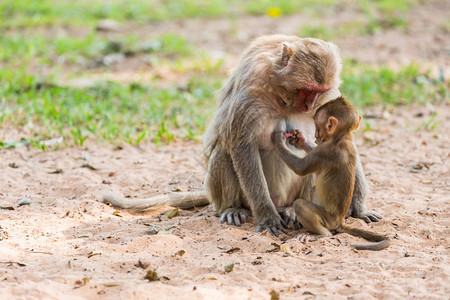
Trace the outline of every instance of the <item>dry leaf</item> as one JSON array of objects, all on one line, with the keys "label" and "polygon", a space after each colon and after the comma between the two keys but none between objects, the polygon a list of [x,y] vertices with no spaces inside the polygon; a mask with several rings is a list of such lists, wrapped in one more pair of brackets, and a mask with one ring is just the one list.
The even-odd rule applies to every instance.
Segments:
[{"label": "dry leaf", "polygon": [[144,277],[144,279],[146,279],[150,281],[159,281],[159,278],[157,273],[156,270],[149,270]]},{"label": "dry leaf", "polygon": [[271,300],[278,300],[280,299],[279,294],[279,293],[273,290],[270,292]]},{"label": "dry leaf", "polygon": [[165,211],[165,216],[170,219],[171,219],[179,215],[179,211],[178,208],[175,208],[170,210],[166,212]]},{"label": "dry leaf", "polygon": [[63,170],[59,168],[57,168],[53,171],[47,173],[50,174],[59,174],[63,173]]},{"label": "dry leaf", "polygon": [[98,169],[87,163],[82,164],[80,167],[83,168],[87,168],[91,170],[98,170]]},{"label": "dry leaf", "polygon": [[83,277],[82,280],[78,280],[74,283],[78,286],[75,287],[78,288],[84,286],[89,282],[91,278],[89,277]]},{"label": "dry leaf", "polygon": [[19,168],[19,164],[18,166],[15,162],[8,164],[9,167],[14,168]]},{"label": "dry leaf", "polygon": [[113,287],[117,286],[122,285],[122,282],[111,282],[107,283],[102,284],[106,287]]},{"label": "dry leaf", "polygon": [[15,210],[14,207],[10,206],[0,206],[0,209],[5,210]]},{"label": "dry leaf", "polygon": [[279,252],[280,250],[280,245],[276,243],[271,243],[271,245],[267,250],[267,252],[271,253],[272,252]]},{"label": "dry leaf", "polygon": [[137,264],[134,265],[143,269],[146,269],[150,264],[150,263],[143,261],[139,260]]},{"label": "dry leaf", "polygon": [[233,248],[232,248],[228,250],[223,252],[224,253],[231,254],[233,253],[242,250],[239,248],[235,247]]},{"label": "dry leaf", "polygon": [[81,235],[77,237],[79,238],[88,238],[92,237],[92,233],[87,233],[83,234],[81,234]]},{"label": "dry leaf", "polygon": [[97,255],[101,255],[101,251],[93,251],[88,254],[88,258],[90,258]]},{"label": "dry leaf", "polygon": [[280,248],[281,248],[282,251],[286,254],[291,254],[290,248],[289,244],[282,244]]}]

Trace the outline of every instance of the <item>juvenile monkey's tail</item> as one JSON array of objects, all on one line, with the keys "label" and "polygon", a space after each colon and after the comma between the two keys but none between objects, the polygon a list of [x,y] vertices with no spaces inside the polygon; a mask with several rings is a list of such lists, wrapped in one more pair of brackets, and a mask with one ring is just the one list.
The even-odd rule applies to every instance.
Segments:
[{"label": "juvenile monkey's tail", "polygon": [[118,194],[111,191],[103,193],[103,203],[109,203],[113,206],[140,212],[163,206],[171,206],[183,209],[187,209],[195,207],[199,207],[207,205],[210,203],[206,195],[206,191],[192,192],[182,192],[172,193],[146,198],[126,198]]},{"label": "juvenile monkey's tail", "polygon": [[378,251],[384,249],[388,247],[390,243],[389,237],[378,234],[374,232],[369,231],[348,226],[342,224],[341,232],[345,232],[354,236],[362,237],[367,240],[376,243],[368,244],[358,244],[352,245],[355,249],[360,250],[369,250]]}]

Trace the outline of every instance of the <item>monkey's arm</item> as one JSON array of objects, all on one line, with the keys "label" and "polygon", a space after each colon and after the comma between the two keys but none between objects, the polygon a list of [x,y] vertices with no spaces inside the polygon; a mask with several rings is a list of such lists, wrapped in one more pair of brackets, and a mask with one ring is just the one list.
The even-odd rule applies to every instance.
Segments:
[{"label": "monkey's arm", "polygon": [[313,141],[308,139],[305,139],[305,141],[303,149],[305,151],[308,153],[312,151],[316,146],[317,148],[317,144]]},{"label": "monkey's arm", "polygon": [[256,218],[257,226],[256,228],[258,232],[265,230],[269,231],[273,235],[278,236],[278,230],[285,232],[282,225],[282,220],[271,200],[270,195],[264,175],[258,145],[256,142],[241,142],[231,149],[231,156],[233,165],[238,177],[240,185],[253,214]]},{"label": "monkey's arm", "polygon": [[303,159],[294,154],[285,144],[286,138],[283,132],[274,132],[272,135],[272,140],[275,146],[276,150],[286,164],[297,174],[301,176],[304,176],[311,173],[317,172],[320,168],[322,162],[317,153],[310,153]]}]

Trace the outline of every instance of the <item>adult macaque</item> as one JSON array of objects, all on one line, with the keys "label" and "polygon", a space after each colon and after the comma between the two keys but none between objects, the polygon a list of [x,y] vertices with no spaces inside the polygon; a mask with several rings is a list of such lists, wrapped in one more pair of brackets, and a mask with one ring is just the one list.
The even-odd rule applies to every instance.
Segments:
[{"label": "adult macaque", "polygon": [[[339,96],[341,62],[336,45],[322,40],[281,35],[271,35],[258,38],[245,50],[238,66],[229,77],[220,92],[218,102],[218,109],[205,135],[205,156],[207,167],[205,182],[206,193],[188,198],[189,203],[196,199],[204,200],[206,196],[218,212],[222,213],[221,221],[238,226],[245,221],[246,216],[253,214],[258,231],[267,230],[276,236],[283,227],[281,215],[286,222],[295,220],[295,214],[291,206],[296,199],[312,192],[313,186],[312,177],[300,177],[284,164],[276,152],[270,136],[274,130],[288,131],[294,128],[299,129],[307,137],[313,137],[315,131],[313,118],[315,107]],[[366,210],[365,199],[368,189],[358,155],[356,169],[356,182],[349,214],[369,222],[381,219],[381,215]],[[133,200],[120,197],[105,197],[105,201],[109,201],[114,205],[133,209]],[[137,200],[141,205],[148,201],[151,208],[152,198]],[[298,155],[305,155],[304,150],[297,150],[292,146]]]},{"label": "adult macaque", "polygon": [[[353,130],[357,129],[361,118],[354,107],[343,98],[340,97],[325,104],[318,109],[314,118],[316,127],[315,140],[319,144],[316,148],[314,144],[304,138],[299,131],[293,131],[289,134],[282,132],[274,132],[273,141],[277,151],[285,163],[298,175],[303,176],[314,173],[316,174],[316,186],[314,202],[300,198],[294,202],[294,209],[299,221],[308,231],[319,234],[319,237],[332,235],[331,231],[347,233],[358,236],[377,243],[353,246],[358,250],[380,250],[389,246],[389,238],[369,231],[355,228],[345,225],[345,216],[351,204],[355,180],[355,172],[357,151],[353,143]],[[303,159],[295,155],[286,145],[286,139],[289,135],[293,136],[293,143],[309,153]],[[307,242],[307,235],[302,235],[299,240]]]}]

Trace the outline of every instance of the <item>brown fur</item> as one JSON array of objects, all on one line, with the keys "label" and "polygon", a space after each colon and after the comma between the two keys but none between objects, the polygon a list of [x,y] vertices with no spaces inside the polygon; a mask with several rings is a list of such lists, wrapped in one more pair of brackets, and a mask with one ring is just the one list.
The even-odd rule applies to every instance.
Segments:
[{"label": "brown fur", "polygon": [[298,133],[292,132],[298,141],[298,145],[310,151],[305,158],[299,158],[290,150],[286,146],[286,140],[284,132],[274,132],[273,138],[277,151],[289,167],[301,176],[316,173],[316,199],[315,203],[300,198],[294,202],[294,208],[300,223],[309,231],[324,236],[332,235],[331,231],[343,232],[362,237],[378,243],[366,245],[354,245],[355,249],[378,250],[386,248],[389,244],[389,238],[375,233],[355,228],[345,225],[345,217],[351,203],[355,182],[355,172],[357,152],[353,143],[353,136],[352,131],[358,127],[360,118],[354,107],[343,98],[339,97],[335,100],[328,102],[318,109],[315,115],[316,133],[316,140],[320,143],[317,147],[313,147],[307,142]]}]

